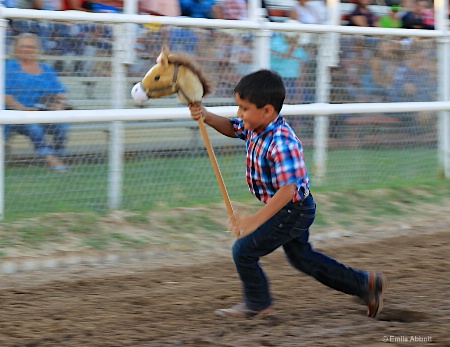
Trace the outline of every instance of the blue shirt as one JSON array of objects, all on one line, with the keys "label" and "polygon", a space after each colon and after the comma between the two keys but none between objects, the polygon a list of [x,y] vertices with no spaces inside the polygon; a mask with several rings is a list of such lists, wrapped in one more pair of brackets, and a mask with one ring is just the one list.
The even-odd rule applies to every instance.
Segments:
[{"label": "blue shirt", "polygon": [[212,9],[215,4],[215,0],[204,0],[200,1],[190,0],[180,0],[181,13],[190,17],[199,18],[213,18]]},{"label": "blue shirt", "polygon": [[[301,47],[297,47],[292,51],[291,59],[283,57],[273,53],[271,55],[271,62],[270,66],[271,70],[276,71],[283,78],[297,78],[300,76],[302,64],[311,61],[306,51]],[[282,54],[286,54],[289,52],[291,44],[286,41],[285,35],[276,33],[272,36],[271,43],[271,52],[277,52]]]},{"label": "blue shirt", "polygon": [[[390,102],[427,102],[436,100],[437,90],[437,85],[429,71],[419,69],[412,69],[406,65],[401,67],[397,68],[394,74],[392,88],[389,90]],[[409,95],[404,86],[407,84],[414,86],[415,92]]]},{"label": "blue shirt", "polygon": [[41,74],[37,75],[33,75],[22,71],[21,64],[16,60],[8,60],[5,65],[5,94],[13,96],[18,101],[26,107],[33,107],[40,102],[41,97],[46,94],[59,94],[66,93],[67,91],[60,81],[56,72],[51,66],[43,63],[39,63],[41,70]]},{"label": "blue shirt", "polygon": [[267,203],[283,185],[295,184],[297,188],[297,192],[292,201],[296,202],[302,199],[303,195],[301,188],[308,190],[310,184],[301,142],[295,134],[293,130],[281,115],[280,115],[262,131],[250,131],[244,128],[242,119],[238,118],[232,118],[231,121],[236,135],[241,139],[246,141],[247,157],[247,171],[246,173],[247,181],[250,191],[262,202]]}]

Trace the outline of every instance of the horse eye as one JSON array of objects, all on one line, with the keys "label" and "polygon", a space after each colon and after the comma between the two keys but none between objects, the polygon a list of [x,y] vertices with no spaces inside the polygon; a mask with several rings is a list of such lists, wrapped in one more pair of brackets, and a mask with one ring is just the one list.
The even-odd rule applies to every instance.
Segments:
[{"label": "horse eye", "polygon": [[160,76],[158,75],[156,76],[155,76],[154,80],[157,81],[161,80],[160,79]]}]

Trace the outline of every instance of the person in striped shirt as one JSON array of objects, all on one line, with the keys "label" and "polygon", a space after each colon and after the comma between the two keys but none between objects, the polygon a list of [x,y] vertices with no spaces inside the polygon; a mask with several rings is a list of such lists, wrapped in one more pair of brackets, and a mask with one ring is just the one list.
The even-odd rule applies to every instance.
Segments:
[{"label": "person in striped shirt", "polygon": [[244,298],[243,302],[230,308],[216,310],[215,315],[222,317],[239,317],[246,318],[258,315],[267,315],[274,312],[273,301],[266,276],[259,264],[259,259],[282,246],[291,265],[327,286],[344,293],[360,297],[368,306],[368,316],[376,318],[382,309],[385,278],[383,274],[377,272],[356,270],[312,249],[309,239],[309,229],[315,219],[316,205],[310,190],[310,184],[302,144],[284,117],[280,114],[286,93],[282,78],[275,72],[268,70],[260,70],[243,77],[234,89],[236,102],[238,106],[237,117],[229,119],[212,113],[199,103],[189,105],[191,116],[195,121],[203,117],[204,122],[223,135],[245,141],[247,154],[246,165],[246,176],[249,190],[265,205],[253,215],[236,214],[236,220],[231,227],[238,237],[232,248],[233,259],[242,283]]}]

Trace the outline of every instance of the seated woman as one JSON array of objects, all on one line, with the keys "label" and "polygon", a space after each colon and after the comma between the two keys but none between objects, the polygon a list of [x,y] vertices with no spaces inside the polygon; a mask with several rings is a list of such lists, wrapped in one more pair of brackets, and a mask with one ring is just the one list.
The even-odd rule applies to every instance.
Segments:
[{"label": "seated woman", "polygon": [[377,19],[375,15],[367,6],[371,4],[371,0],[358,0],[358,1],[353,11],[349,15],[349,21],[348,25],[352,26],[371,27],[376,26]]},{"label": "seated woman", "polygon": [[[6,62],[5,71],[5,104],[7,109],[24,111],[47,110],[58,110],[65,109],[66,89],[60,81],[53,67],[38,61],[38,55],[40,51],[40,41],[37,35],[26,33],[18,36],[16,40],[13,53],[15,58]],[[32,142],[37,155],[43,157],[54,172],[66,172],[69,168],[63,164],[61,157],[66,156],[65,145],[67,140],[68,124],[58,123],[56,124],[17,124],[5,126],[5,140],[7,140],[13,132],[28,136]],[[54,142],[53,147],[46,143],[46,133],[53,135]]]}]

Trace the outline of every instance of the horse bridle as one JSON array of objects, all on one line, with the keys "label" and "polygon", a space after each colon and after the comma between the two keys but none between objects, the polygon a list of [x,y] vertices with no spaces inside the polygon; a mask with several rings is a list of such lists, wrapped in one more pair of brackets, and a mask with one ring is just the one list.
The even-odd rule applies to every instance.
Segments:
[{"label": "horse bridle", "polygon": [[[175,65],[171,84],[166,86],[152,89],[146,89],[145,92],[149,98],[152,98],[150,93],[165,91],[165,90],[169,90],[173,92],[174,93],[181,93],[188,102],[189,103],[193,103],[193,102],[186,94],[183,89],[179,86],[178,81],[179,64],[173,64]],[[142,87],[142,83],[141,81],[141,85]]]}]

